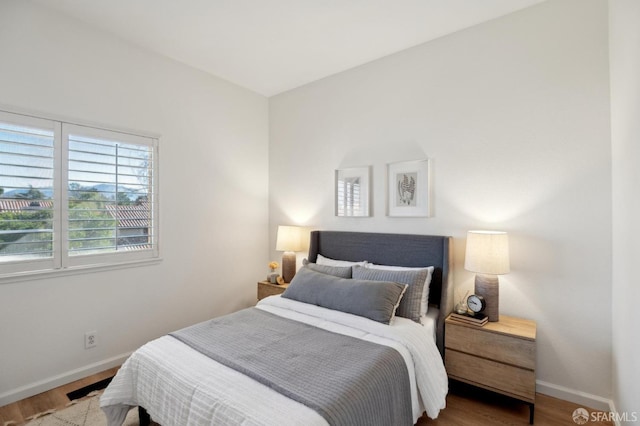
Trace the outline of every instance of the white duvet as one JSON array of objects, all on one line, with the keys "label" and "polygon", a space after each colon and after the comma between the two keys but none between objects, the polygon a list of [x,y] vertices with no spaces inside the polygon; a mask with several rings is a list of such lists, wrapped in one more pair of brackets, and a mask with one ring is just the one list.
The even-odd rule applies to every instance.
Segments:
[{"label": "white duvet", "polygon": [[[109,426],[121,426],[129,409],[139,405],[145,407],[155,421],[164,426],[209,425],[327,425],[326,421],[315,411],[274,391],[268,387],[205,356],[170,336],[164,336],[141,347],[125,362],[100,399],[100,406],[107,415]],[[396,348],[405,360],[410,376],[414,424],[424,411],[433,419],[444,406],[448,387],[447,378],[442,359],[433,339],[433,329],[397,316],[389,326],[365,318],[295,301],[273,295],[260,301],[257,307],[266,311],[328,330]]]}]

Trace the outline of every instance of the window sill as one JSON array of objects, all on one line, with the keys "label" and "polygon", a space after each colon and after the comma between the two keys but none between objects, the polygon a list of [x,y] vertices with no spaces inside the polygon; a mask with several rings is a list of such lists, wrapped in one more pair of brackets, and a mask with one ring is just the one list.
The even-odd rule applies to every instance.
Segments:
[{"label": "window sill", "polygon": [[121,269],[149,266],[161,263],[163,259],[160,257],[151,259],[147,259],[116,263],[104,264],[96,264],[70,267],[62,269],[48,270],[33,271],[16,273],[0,275],[0,285],[5,284],[45,279],[52,279],[60,277],[84,274],[102,272]]}]

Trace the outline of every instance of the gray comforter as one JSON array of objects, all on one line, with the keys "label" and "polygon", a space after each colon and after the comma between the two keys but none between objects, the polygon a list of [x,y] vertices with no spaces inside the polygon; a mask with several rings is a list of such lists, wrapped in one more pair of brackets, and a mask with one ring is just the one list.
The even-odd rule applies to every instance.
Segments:
[{"label": "gray comforter", "polygon": [[413,425],[408,370],[402,357],[395,349],[335,333],[265,312],[254,307],[173,332],[172,336],[220,363],[244,374],[294,400],[314,409],[332,425],[378,425]]}]

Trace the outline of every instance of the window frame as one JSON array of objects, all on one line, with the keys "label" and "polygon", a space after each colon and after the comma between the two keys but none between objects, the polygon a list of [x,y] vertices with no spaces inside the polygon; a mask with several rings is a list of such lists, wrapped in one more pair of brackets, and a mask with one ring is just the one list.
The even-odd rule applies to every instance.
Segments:
[{"label": "window frame", "polygon": [[[65,120],[22,112],[16,112],[0,105],[0,121],[15,125],[48,130],[52,130],[54,139],[53,148],[53,165],[54,169],[53,180],[53,237],[52,256],[44,259],[29,259],[0,262],[0,284],[10,282],[70,274],[81,272],[117,269],[125,267],[140,266],[161,261],[160,253],[159,210],[159,136],[141,132],[121,130],[107,126],[80,123],[76,120]],[[152,154],[152,170],[150,196],[150,227],[151,249],[145,249],[110,253],[69,256],[68,242],[69,192],[69,157],[69,132],[85,136],[115,140],[136,145],[148,146]]]}]

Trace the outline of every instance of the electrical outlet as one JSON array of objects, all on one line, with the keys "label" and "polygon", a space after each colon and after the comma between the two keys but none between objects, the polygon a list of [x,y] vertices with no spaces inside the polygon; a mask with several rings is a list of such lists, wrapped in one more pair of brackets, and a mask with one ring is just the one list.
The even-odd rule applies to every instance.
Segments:
[{"label": "electrical outlet", "polygon": [[85,349],[89,349],[95,347],[97,344],[97,331],[91,331],[89,332],[85,332]]}]

